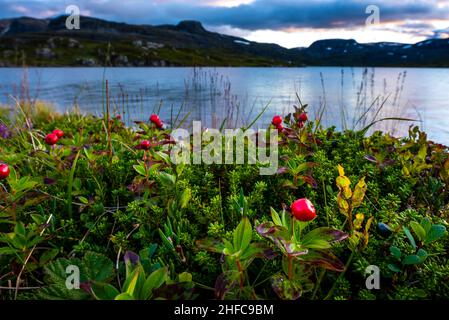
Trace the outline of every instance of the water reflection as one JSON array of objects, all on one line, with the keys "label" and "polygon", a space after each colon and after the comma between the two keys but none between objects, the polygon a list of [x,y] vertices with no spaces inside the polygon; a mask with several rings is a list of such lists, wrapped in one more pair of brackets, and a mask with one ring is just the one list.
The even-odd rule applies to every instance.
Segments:
[{"label": "water reflection", "polygon": [[[126,121],[146,120],[151,112],[160,110],[161,117],[168,123],[188,115],[190,119],[201,120],[208,126],[220,127],[225,119],[227,128],[249,123],[270,102],[268,110],[257,122],[257,126],[266,126],[274,113],[287,113],[297,101],[296,92],[303,103],[309,103],[309,113],[317,118],[323,112],[322,124],[326,126],[336,125],[339,129],[361,127],[376,119],[388,117],[403,117],[421,120],[420,126],[428,132],[430,138],[449,145],[449,82],[449,69],[355,68],[323,67],[304,68],[114,68],[110,69],[94,68],[31,68],[26,71],[19,68],[0,68],[0,102],[12,104],[11,96],[27,96],[52,102],[60,112],[69,109],[76,104],[83,111],[101,115],[104,98],[104,80],[108,78],[112,106],[117,113],[123,113]],[[376,128],[390,131],[397,135],[405,133],[410,123],[394,121],[377,123]]]}]

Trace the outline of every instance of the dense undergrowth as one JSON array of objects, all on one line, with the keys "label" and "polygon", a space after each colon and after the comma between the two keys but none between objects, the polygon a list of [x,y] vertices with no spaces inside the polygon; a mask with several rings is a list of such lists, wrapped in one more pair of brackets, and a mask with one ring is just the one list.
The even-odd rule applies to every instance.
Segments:
[{"label": "dense undergrowth", "polygon": [[[295,121],[302,110],[285,118],[279,137],[280,167],[277,174],[270,176],[259,175],[259,165],[174,165],[162,149],[169,144],[170,132],[149,123],[140,123],[138,129],[127,128],[119,118],[105,119],[71,113],[62,115],[43,110],[22,112],[11,120],[3,111],[0,116],[0,162],[8,166],[10,173],[0,184],[0,299],[215,299],[445,299],[449,297],[449,242],[445,227],[449,218],[449,167],[448,148],[427,140],[425,133],[411,127],[407,138],[396,138],[380,131],[368,137],[362,132],[317,128],[312,121]],[[294,200],[308,198],[316,208],[316,218],[309,221],[293,218],[290,207]],[[378,290],[366,285],[367,280],[367,270],[379,271],[380,281]],[[64,135],[52,146],[45,144],[45,136],[55,129],[61,129]],[[148,140],[149,144],[141,146],[141,140]],[[80,277],[77,290],[77,269]]]}]

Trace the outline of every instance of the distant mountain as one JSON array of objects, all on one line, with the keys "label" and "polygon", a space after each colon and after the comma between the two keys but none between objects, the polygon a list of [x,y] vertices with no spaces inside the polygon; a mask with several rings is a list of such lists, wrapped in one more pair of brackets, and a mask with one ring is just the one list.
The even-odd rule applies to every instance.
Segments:
[{"label": "distant mountain", "polygon": [[367,66],[412,66],[416,67],[433,66],[449,66],[449,39],[434,39],[428,40],[414,44],[406,44],[386,42],[362,44],[352,40],[331,39],[314,42],[308,49],[302,51],[305,62],[311,65],[321,65],[325,64],[330,65]]},{"label": "distant mountain", "polygon": [[183,21],[176,25],[134,25],[109,21],[88,17],[81,17],[81,30],[68,30],[65,25],[66,15],[50,19],[38,19],[26,17],[0,20],[0,66],[101,66],[105,65],[116,66],[303,66],[307,65],[354,66],[449,66],[449,39],[429,40],[412,45],[386,42],[367,44],[361,44],[353,40],[334,39],[317,41],[307,48],[286,49],[276,44],[259,43],[240,38],[208,31],[198,21]]}]

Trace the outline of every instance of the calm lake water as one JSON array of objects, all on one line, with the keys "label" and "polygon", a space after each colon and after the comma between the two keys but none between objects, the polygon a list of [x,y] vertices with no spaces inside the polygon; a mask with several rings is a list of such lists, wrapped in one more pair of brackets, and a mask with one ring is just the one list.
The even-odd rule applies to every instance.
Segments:
[{"label": "calm lake water", "polygon": [[[188,116],[184,125],[194,120],[202,120],[205,126],[219,127],[226,118],[226,128],[250,123],[268,103],[268,109],[256,123],[257,127],[267,126],[275,112],[285,114],[298,104],[297,93],[303,104],[309,104],[309,114],[316,119],[322,113],[322,123],[326,126],[334,125],[340,128],[361,128],[374,120],[390,117],[400,117],[416,119],[421,128],[428,132],[429,138],[449,145],[449,69],[419,68],[367,68],[308,67],[304,68],[145,68],[34,68],[0,68],[0,103],[14,105],[14,97],[24,96],[50,102],[60,111],[70,110],[76,104],[82,112],[102,114],[104,98],[104,79],[108,80],[111,105],[115,113],[121,113],[128,123],[137,120],[146,120],[154,110],[160,113],[165,122],[169,124]],[[376,124],[376,129],[387,130],[398,136],[406,133],[410,122],[384,121]]]}]

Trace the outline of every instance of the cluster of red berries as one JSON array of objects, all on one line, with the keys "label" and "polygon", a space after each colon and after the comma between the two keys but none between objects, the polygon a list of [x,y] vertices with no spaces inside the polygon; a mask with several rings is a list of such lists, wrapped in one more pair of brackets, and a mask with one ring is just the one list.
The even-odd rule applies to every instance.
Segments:
[{"label": "cluster of red berries", "polygon": [[297,200],[292,203],[290,208],[293,215],[296,219],[300,221],[305,222],[313,220],[316,216],[316,210],[312,202],[306,198],[302,198]]},{"label": "cluster of red berries", "polygon": [[58,141],[60,139],[64,136],[64,132],[63,131],[59,129],[55,129],[52,133],[47,134],[44,140],[47,145],[55,145]]},{"label": "cluster of red berries", "polygon": [[272,120],[272,124],[275,126],[278,131],[282,131],[283,129],[283,118],[279,115],[275,115]]},{"label": "cluster of red berries", "polygon": [[[279,115],[275,115],[272,120],[272,125],[276,127],[276,129],[280,132],[282,132],[284,128],[283,125],[283,118]],[[303,112],[297,117],[298,121],[298,124],[299,128],[303,128],[304,126],[304,124],[308,119],[307,113]]]},{"label": "cluster of red berries", "polygon": [[5,164],[0,164],[0,180],[6,179],[9,176],[10,172],[9,166]]},{"label": "cluster of red berries", "polygon": [[155,114],[152,114],[150,117],[150,121],[154,124],[155,124],[158,129],[162,129],[163,127],[163,123],[159,116]]}]

